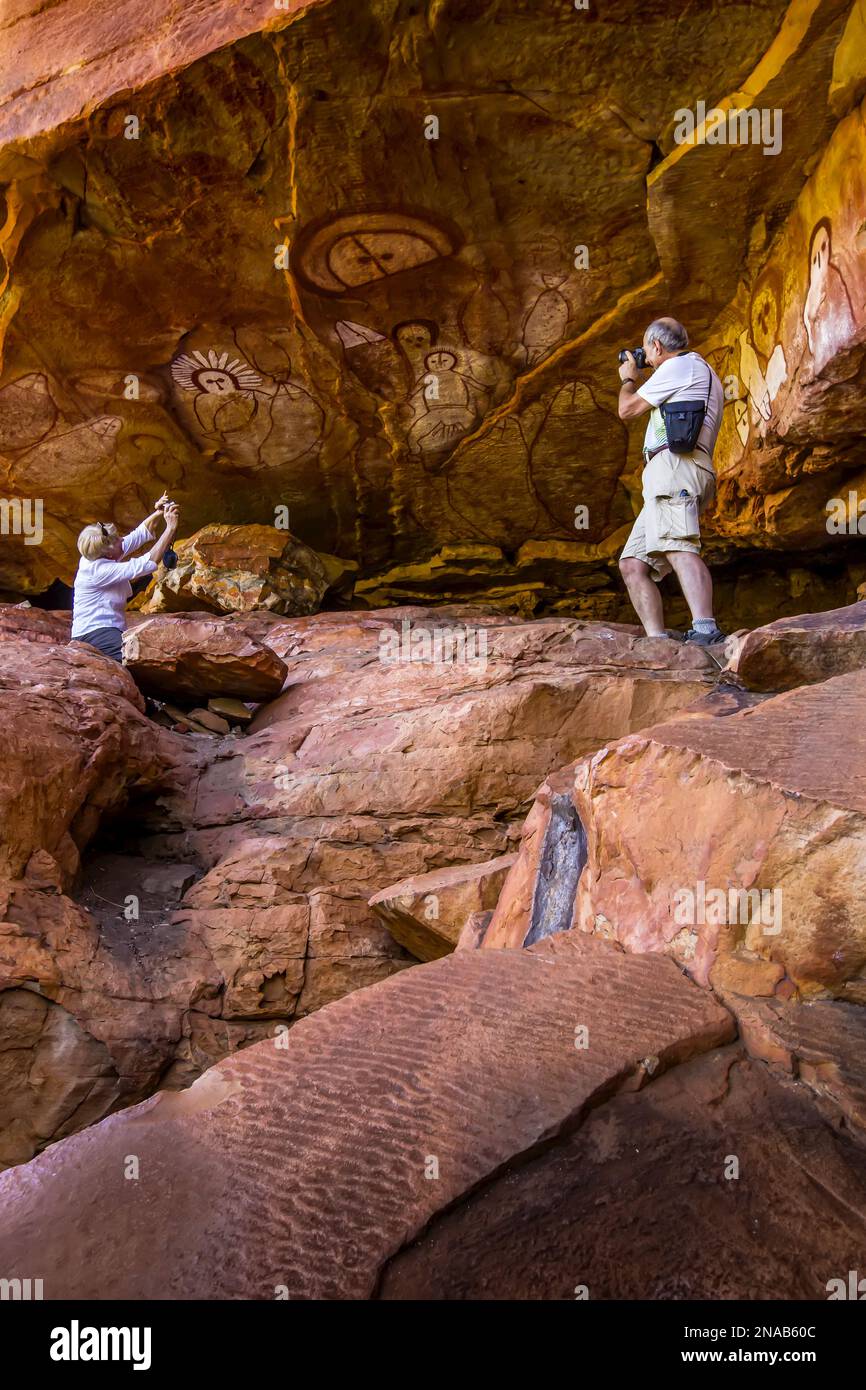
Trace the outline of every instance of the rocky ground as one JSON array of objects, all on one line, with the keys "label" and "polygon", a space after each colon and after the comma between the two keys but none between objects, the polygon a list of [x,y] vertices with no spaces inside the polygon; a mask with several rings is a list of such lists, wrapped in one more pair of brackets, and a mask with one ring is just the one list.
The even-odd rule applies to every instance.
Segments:
[{"label": "rocky ground", "polygon": [[[161,1086],[185,1085],[214,1060],[356,988],[405,968],[415,938],[389,932],[367,899],[407,876],[490,860],[516,847],[522,813],[549,767],[678,711],[710,688],[717,664],[705,653],[637,640],[634,629],[594,628],[567,619],[528,624],[474,609],[324,614],[290,619],[264,613],[224,616],[191,613],[144,618],[128,632],[126,672],[82,644],[67,645],[67,616],[13,607],[0,609],[4,720],[11,733],[2,775],[5,846],[1,1015],[8,1048],[1,1095],[2,1162],[22,1162],[45,1143]],[[159,701],[154,722],[129,672],[149,689],[190,707],[213,695],[247,701],[250,723],[228,735],[182,732]],[[462,661],[390,658],[393,644],[468,628],[485,648],[484,659]]]},{"label": "rocky ground", "polygon": [[[283,616],[175,614],[137,620],[127,637],[128,671],[66,638],[67,618],[24,608],[0,608],[4,726],[13,730],[3,770],[4,825],[0,1094],[4,1142],[2,1263],[52,1270],[50,1297],[504,1297],[826,1297],[827,1281],[861,1264],[866,1221],[866,950],[857,884],[864,856],[859,746],[863,605],[849,609],[780,622],[712,650],[641,637],[636,629],[556,618],[527,623],[474,608]],[[169,687],[183,668],[249,708],[252,719],[228,734],[179,732],[133,683],[138,661]],[[433,631],[485,635],[484,661],[429,660]],[[255,706],[264,650],[286,668],[282,693]],[[712,892],[759,893],[741,917],[713,909]],[[797,1213],[797,1259],[791,1260],[779,1206]],[[681,921],[681,891],[704,894],[693,921]],[[144,631],[154,620],[168,626],[145,655]]]}]

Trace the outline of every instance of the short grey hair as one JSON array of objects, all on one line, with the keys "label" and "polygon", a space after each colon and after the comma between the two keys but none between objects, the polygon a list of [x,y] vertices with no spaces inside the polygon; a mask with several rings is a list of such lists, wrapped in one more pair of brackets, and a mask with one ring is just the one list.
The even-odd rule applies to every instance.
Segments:
[{"label": "short grey hair", "polygon": [[673,352],[680,351],[687,347],[689,341],[687,332],[683,325],[674,319],[665,318],[652,321],[645,333],[645,341],[651,342],[658,341],[665,350]]}]

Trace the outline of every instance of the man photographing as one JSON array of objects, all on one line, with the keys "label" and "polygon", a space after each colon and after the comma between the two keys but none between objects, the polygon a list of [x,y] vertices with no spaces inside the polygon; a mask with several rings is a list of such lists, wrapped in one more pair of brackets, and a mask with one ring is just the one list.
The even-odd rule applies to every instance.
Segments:
[{"label": "man photographing", "polygon": [[722,419],[725,392],[717,375],[698,353],[689,352],[686,328],[673,318],[665,317],[653,321],[645,332],[642,350],[637,350],[654,374],[641,383],[635,352],[621,352],[618,416],[626,422],[651,410],[643,446],[645,465],[642,477],[643,504],[620,558],[620,568],[632,603],[648,637],[665,635],[663,605],[657,583],[673,569],[692,614],[692,625],[684,640],[705,646],[725,640],[713,617],[712,579],[701,555],[699,516],[716,494],[712,456]]}]

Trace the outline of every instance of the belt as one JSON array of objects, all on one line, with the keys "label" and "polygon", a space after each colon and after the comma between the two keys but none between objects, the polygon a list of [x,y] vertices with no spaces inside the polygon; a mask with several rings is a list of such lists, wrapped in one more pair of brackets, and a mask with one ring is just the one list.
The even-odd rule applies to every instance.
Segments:
[{"label": "belt", "polygon": [[[665,443],[651,450],[644,450],[645,462],[648,462],[659,453],[669,448],[669,444]],[[692,452],[703,452],[710,460],[710,469],[712,469],[712,459],[708,452],[701,446],[696,446]],[[702,467],[699,463],[697,466]]]}]

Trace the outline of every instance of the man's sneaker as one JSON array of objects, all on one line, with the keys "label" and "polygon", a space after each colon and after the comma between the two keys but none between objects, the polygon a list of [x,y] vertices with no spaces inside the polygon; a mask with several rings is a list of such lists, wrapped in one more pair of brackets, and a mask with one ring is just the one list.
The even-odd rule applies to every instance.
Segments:
[{"label": "man's sneaker", "polygon": [[716,626],[712,631],[708,633],[691,628],[687,632],[684,639],[686,643],[704,646],[708,646],[723,643],[726,639],[725,634]]}]

